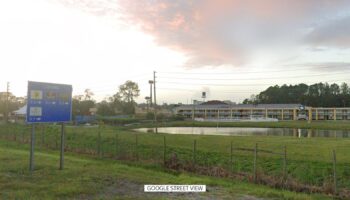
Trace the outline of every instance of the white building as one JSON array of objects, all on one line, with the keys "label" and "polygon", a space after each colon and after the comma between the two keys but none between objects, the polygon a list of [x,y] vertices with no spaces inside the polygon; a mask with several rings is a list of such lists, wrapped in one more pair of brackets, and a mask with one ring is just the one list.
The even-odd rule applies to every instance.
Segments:
[{"label": "white building", "polygon": [[350,120],[350,108],[321,108],[305,107],[300,104],[259,104],[255,105],[251,104],[228,104],[224,102],[218,101],[210,101],[197,105],[182,105],[175,108],[175,113],[184,116],[185,118],[189,118],[196,119],[194,118],[211,119],[251,119],[252,117],[257,118],[271,118],[281,120],[296,120],[300,119],[319,120]]}]

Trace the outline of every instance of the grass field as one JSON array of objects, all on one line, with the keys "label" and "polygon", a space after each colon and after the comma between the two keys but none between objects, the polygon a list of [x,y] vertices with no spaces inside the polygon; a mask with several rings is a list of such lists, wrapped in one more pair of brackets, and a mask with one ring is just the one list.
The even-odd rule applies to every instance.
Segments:
[{"label": "grass field", "polygon": [[[164,172],[158,169],[149,169],[134,165],[126,165],[114,160],[93,158],[70,153],[66,153],[65,162],[65,169],[62,171],[58,170],[59,152],[50,150],[37,150],[35,155],[36,169],[31,175],[28,171],[28,145],[19,145],[14,142],[8,142],[0,141],[0,198],[3,199],[166,199],[170,198],[175,199],[182,199],[186,198],[195,199],[254,199],[258,197],[277,199],[330,199],[330,197],[319,195],[310,195],[280,190],[272,189],[265,186],[261,186],[233,180],[224,179],[202,176],[197,176],[186,173],[176,174]],[[208,188],[208,192],[201,194],[147,194],[143,193],[143,184],[206,184]]]},{"label": "grass field", "polygon": [[[301,185],[308,185],[322,188],[323,192],[328,193],[332,191],[333,177],[332,149],[336,150],[337,160],[337,184],[340,191],[347,193],[350,187],[350,139],[344,138],[302,138],[271,136],[240,137],[220,136],[189,135],[145,134],[137,134],[128,128],[105,126],[101,128],[93,127],[66,127],[66,150],[73,153],[96,157],[119,160],[125,163],[142,166],[150,169],[161,170],[164,160],[164,136],[166,140],[166,148],[165,155],[166,161],[170,161],[175,153],[178,161],[182,167],[180,171],[191,171],[196,173],[226,177],[226,175],[216,171],[203,170],[203,168],[213,169],[218,168],[233,174],[243,175],[243,182],[251,181],[253,166],[253,152],[247,151],[233,151],[232,158],[230,153],[231,145],[236,148],[253,149],[257,142],[259,150],[267,150],[282,153],[286,145],[287,151],[287,180],[292,180]],[[257,159],[257,172],[260,177],[267,177],[273,180],[280,178],[283,174],[283,159],[281,155],[272,154],[260,152]],[[57,150],[59,145],[59,126],[38,126],[36,132],[36,146],[42,150]],[[2,140],[15,141],[20,145],[29,143],[30,127],[19,126],[0,126],[0,132]],[[299,122],[282,124],[290,126],[294,123],[299,127],[307,126],[307,123]],[[326,125],[319,123],[317,127],[332,127],[328,121]],[[192,166],[195,162],[197,168],[188,170],[188,166]],[[347,123],[337,122],[339,124],[347,129]],[[182,126],[184,122],[176,122],[171,124]],[[271,127],[269,123],[258,126]],[[194,155],[194,141],[196,141],[195,157]],[[274,126],[283,126],[277,122]],[[304,191],[301,189],[293,188],[292,189]],[[254,127],[259,125],[249,124]]]}]

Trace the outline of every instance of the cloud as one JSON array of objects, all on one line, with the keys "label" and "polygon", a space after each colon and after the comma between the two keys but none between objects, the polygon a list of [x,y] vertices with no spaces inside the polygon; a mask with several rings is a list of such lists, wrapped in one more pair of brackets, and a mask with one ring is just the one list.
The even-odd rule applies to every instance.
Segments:
[{"label": "cloud", "polygon": [[[285,1],[269,0],[265,1],[221,0],[216,1],[202,0],[191,0],[187,1],[177,0],[143,0],[137,1],[119,0],[125,18],[130,22],[137,25],[146,32],[152,35],[159,44],[183,52],[188,58],[187,67],[230,65],[242,65],[249,59],[249,54],[259,48],[284,48],[290,45],[298,45],[310,28],[317,26],[320,21],[329,19],[342,12],[350,1],[337,1],[317,0],[303,1],[299,0]],[[345,35],[340,32],[336,35],[327,34],[327,27],[324,27],[325,31],[321,29],[312,33],[308,37],[315,38],[306,42],[321,43],[329,37],[342,37],[345,41]],[[329,39],[330,43],[338,44],[338,39]],[[342,30],[347,34],[350,25]]]},{"label": "cloud", "polygon": [[119,13],[118,12],[119,8],[118,7],[118,1],[116,0],[52,0],[52,1],[61,3],[62,4],[67,7],[70,7],[77,8],[85,12],[93,14],[97,16],[114,16]]},{"label": "cloud", "polygon": [[343,17],[327,21],[326,23],[314,28],[308,35],[305,39],[305,42],[315,47],[326,47],[345,48],[349,48],[350,46],[350,16],[345,16],[347,17]]},{"label": "cloud", "polygon": [[138,27],[143,31],[154,37],[156,43],[182,53],[188,58],[186,67],[220,66],[225,65],[241,66],[251,61],[255,51],[272,50],[280,54],[285,51],[296,46],[310,45],[310,49],[321,47],[347,47],[350,43],[346,36],[349,32],[350,24],[349,19],[334,20],[346,13],[350,5],[350,1],[346,0],[333,1],[329,0],[283,0],[267,0],[261,1],[247,0],[128,0],[56,0],[63,2],[66,6],[77,7],[87,12],[97,15],[118,15],[119,19]]},{"label": "cloud", "polygon": [[305,67],[305,69],[321,71],[327,72],[342,71],[350,70],[350,62],[306,62],[308,63],[290,64],[286,64],[282,66],[291,67],[291,66],[295,67]]}]

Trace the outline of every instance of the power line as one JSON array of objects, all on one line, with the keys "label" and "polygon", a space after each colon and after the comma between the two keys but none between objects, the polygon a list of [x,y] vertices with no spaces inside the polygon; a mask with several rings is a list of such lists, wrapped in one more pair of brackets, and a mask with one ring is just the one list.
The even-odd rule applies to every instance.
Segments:
[{"label": "power line", "polygon": [[[89,87],[96,88],[101,88],[110,87],[114,87],[118,88],[120,84],[123,84],[122,81],[120,83],[112,84],[111,83],[98,85],[96,87],[96,81],[92,81],[94,82],[84,82],[91,86],[87,86],[81,87],[79,86],[74,88],[82,89],[91,88]],[[137,80],[144,80],[148,79],[149,75],[148,75],[144,73],[136,75],[135,75],[123,78],[125,79],[123,80],[128,80],[139,77],[143,77],[142,78]],[[93,85],[90,85],[91,84]]]},{"label": "power line", "polygon": [[168,76],[158,77],[161,78],[171,79],[180,80],[214,80],[218,81],[237,80],[269,80],[278,79],[297,78],[311,77],[324,76],[337,75],[341,74],[343,75],[349,73],[349,72],[350,71],[346,72],[331,73],[321,74],[305,75],[301,75],[282,77],[280,76],[278,77],[257,78],[197,78],[179,77],[166,77]]},{"label": "power line", "polygon": [[[159,90],[168,90],[166,91],[171,90],[177,91],[188,92],[196,92],[200,91],[200,89],[196,90],[195,89],[191,90],[186,89],[174,88],[156,88]],[[250,91],[219,91],[217,92],[224,93],[253,93]]]},{"label": "power line", "polygon": [[[172,84],[179,85],[194,85],[211,86],[237,86],[241,87],[248,86],[268,86],[281,85],[285,85],[283,84],[265,83],[245,84],[220,84],[210,83],[206,84],[202,83],[193,83],[175,82],[171,82],[161,81],[160,83]],[[345,79],[343,80],[322,80],[322,82],[333,82],[346,81],[350,81],[350,79]],[[312,83],[307,83],[307,82],[304,84],[314,84]]]},{"label": "power line", "polygon": [[169,90],[175,90],[190,91],[196,91],[196,89],[187,89],[172,87],[159,87],[156,89]]},{"label": "power line", "polygon": [[[261,71],[239,71],[230,73],[228,72],[218,72],[214,73],[210,72],[206,73],[194,72],[158,72],[161,74],[183,74],[202,75],[230,75],[240,73],[250,74],[259,73],[268,73],[283,72],[300,71],[308,69],[315,69],[315,67],[303,67],[305,66],[298,68],[291,68],[280,70]],[[331,68],[331,66],[317,66],[317,69],[324,69]],[[289,65],[282,65],[285,66],[291,66]],[[349,66],[350,68],[350,64],[349,62]]]}]

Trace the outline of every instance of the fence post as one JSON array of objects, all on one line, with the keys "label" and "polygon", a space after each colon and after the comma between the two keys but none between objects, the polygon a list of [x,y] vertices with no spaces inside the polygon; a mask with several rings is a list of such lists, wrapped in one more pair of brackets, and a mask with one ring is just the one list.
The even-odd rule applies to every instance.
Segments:
[{"label": "fence post", "polygon": [[284,146],[283,159],[283,175],[284,181],[287,177],[287,150],[286,146]]},{"label": "fence post", "polygon": [[135,153],[136,161],[140,160],[139,159],[138,150],[138,134],[135,134]]},{"label": "fence post", "polygon": [[334,149],[333,150],[333,171],[334,187],[334,195],[337,195],[337,184],[336,169],[336,153]]},{"label": "fence post", "polygon": [[194,140],[193,147],[193,165],[195,168],[196,162],[196,140]]},{"label": "fence post", "polygon": [[118,150],[118,134],[116,134],[115,137],[115,156],[117,156]]},{"label": "fence post", "polygon": [[101,132],[100,128],[101,130],[101,125],[99,125],[98,130],[98,135],[97,148],[97,152],[99,157],[101,157]]},{"label": "fence post", "polygon": [[209,171],[209,165],[208,156],[208,152],[206,152],[205,155],[205,164]]},{"label": "fence post", "polygon": [[254,150],[254,156],[253,171],[253,178],[255,184],[257,180],[257,157],[258,149],[258,145],[256,142]]},{"label": "fence post", "polygon": [[16,141],[16,127],[14,127],[12,131],[11,129],[11,131],[13,135],[13,141]]},{"label": "fence post", "polygon": [[233,144],[231,140],[230,151],[230,160],[231,168],[231,172],[233,172]]},{"label": "fence post", "polygon": [[15,125],[13,132],[14,136],[14,141],[17,141],[17,129]]},{"label": "fence post", "polygon": [[41,147],[43,147],[44,141],[44,125],[42,125],[40,126],[41,130]]},{"label": "fence post", "polygon": [[22,132],[22,143],[25,144],[25,138],[26,126]]},{"label": "fence post", "polygon": [[58,135],[57,134],[59,133],[56,133],[55,136],[55,149],[58,149]]},{"label": "fence post", "polygon": [[166,164],[166,138],[164,135],[163,140],[163,148],[164,146],[163,151],[163,164],[165,168]]}]

